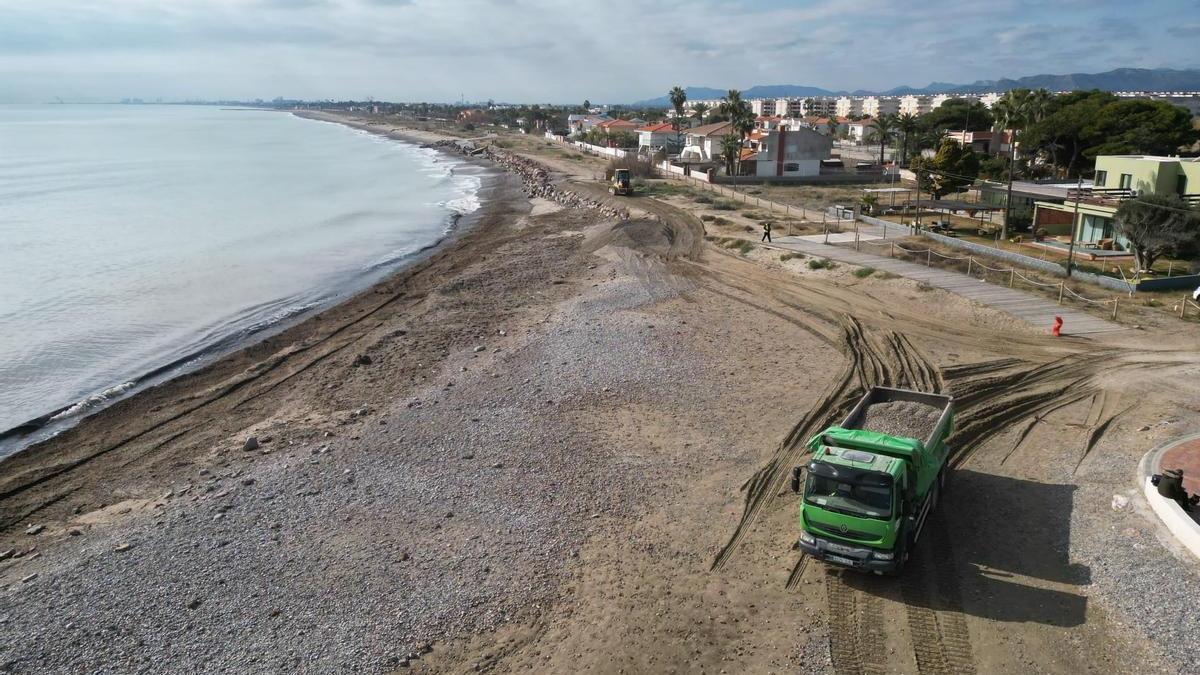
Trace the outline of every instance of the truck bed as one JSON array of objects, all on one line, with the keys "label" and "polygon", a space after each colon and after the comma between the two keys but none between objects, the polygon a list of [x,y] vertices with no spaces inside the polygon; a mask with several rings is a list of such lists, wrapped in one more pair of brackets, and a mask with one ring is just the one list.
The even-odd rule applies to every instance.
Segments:
[{"label": "truck bed", "polygon": [[927,447],[931,447],[948,434],[952,407],[951,397],[908,390],[879,387],[873,387],[857,404],[840,426],[847,429],[858,429],[880,433],[899,438],[910,438],[921,442]]}]

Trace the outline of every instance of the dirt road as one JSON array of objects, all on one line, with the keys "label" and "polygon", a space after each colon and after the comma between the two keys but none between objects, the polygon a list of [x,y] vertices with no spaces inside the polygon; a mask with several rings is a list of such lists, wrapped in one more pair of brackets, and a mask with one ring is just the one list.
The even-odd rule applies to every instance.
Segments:
[{"label": "dirt road", "polygon": [[[1168,573],[1195,579],[1195,567],[1179,569],[1142,513],[1110,509],[1112,494],[1129,491],[1136,460],[1155,439],[1198,427],[1195,335],[1131,332],[1096,339],[1051,339],[1011,318],[902,279],[856,278],[845,267],[817,271],[759,248],[745,255],[701,241],[702,223],[679,206],[635,198],[624,223],[509,195],[462,241],[369,293],[225,362],[132,399],[4,467],[1,548],[23,553],[0,563],[0,665],[17,672],[166,671],[766,673],[1169,672],[1195,670],[1197,621],[1184,613],[1191,586],[1166,584]],[[796,497],[785,489],[789,469],[804,459],[803,443],[874,383],[952,393],[958,404],[951,485],[913,564],[902,581],[831,572],[794,552]],[[568,164],[558,173],[576,189],[609,198]],[[263,442],[259,451],[241,449],[249,434]]]}]

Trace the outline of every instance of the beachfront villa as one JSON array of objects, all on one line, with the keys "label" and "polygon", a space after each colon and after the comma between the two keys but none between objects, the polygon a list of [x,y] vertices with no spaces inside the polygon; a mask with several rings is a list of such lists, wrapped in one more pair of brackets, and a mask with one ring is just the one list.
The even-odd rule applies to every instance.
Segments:
[{"label": "beachfront villa", "polygon": [[721,145],[723,137],[733,132],[731,122],[720,122],[711,124],[703,125],[687,130],[685,137],[685,144],[680,156],[680,161],[696,163],[721,161]]},{"label": "beachfront villa", "polygon": [[1076,243],[1088,249],[1111,250],[1127,250],[1127,242],[1115,232],[1113,222],[1116,211],[1123,201],[1145,194],[1176,194],[1192,204],[1200,204],[1200,158],[1163,157],[1134,155],[1097,156],[1093,186],[1078,190],[1071,188],[1062,202],[1038,201],[1034,203],[1034,229],[1045,229],[1051,232],[1068,227],[1073,234]]},{"label": "beachfront villa", "polygon": [[832,139],[812,129],[803,127],[794,129],[778,127],[771,129],[759,129],[752,132],[742,153],[742,174],[771,177],[795,176],[818,176],[821,171],[821,160],[828,158],[832,149]]}]

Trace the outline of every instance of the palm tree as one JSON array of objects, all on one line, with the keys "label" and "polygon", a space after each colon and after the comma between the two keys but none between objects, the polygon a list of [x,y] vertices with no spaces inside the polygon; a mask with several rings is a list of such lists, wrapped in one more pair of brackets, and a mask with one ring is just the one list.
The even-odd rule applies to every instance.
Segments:
[{"label": "palm tree", "polygon": [[927,147],[936,150],[940,148],[944,140],[950,137],[947,129],[937,129],[929,132],[923,136],[923,140],[919,143],[919,147],[922,147],[921,143],[923,143],[923,147]]},{"label": "palm tree", "polygon": [[687,94],[681,87],[675,86],[667,94],[676,115],[672,120],[672,126],[676,133],[676,143],[682,146],[681,132],[681,121],[684,115],[684,106],[687,100]]},{"label": "palm tree", "polygon": [[701,101],[693,104],[692,111],[693,109],[692,116],[702,124],[703,124],[705,117],[709,110],[709,105]]},{"label": "palm tree", "polygon": [[726,94],[719,105],[721,113],[727,115],[732,119],[736,111],[738,111],[743,103],[740,91],[731,89]]},{"label": "palm tree", "polygon": [[829,136],[836,139],[839,128],[839,125],[836,118],[830,117],[828,121]]},{"label": "palm tree", "polygon": [[902,145],[901,164],[907,165],[908,161],[908,152],[910,136],[916,132],[918,125],[918,120],[916,115],[907,112],[900,115],[896,119],[896,124],[899,130],[903,134]]},{"label": "palm tree", "polygon": [[889,138],[895,135],[897,128],[896,116],[884,114],[878,117],[874,122],[874,129],[872,133],[872,140],[877,140],[880,144],[880,165],[883,166],[885,159],[885,149]]},{"label": "palm tree", "polygon": [[1007,239],[1007,226],[1010,222],[1011,210],[1012,188],[1016,168],[1015,164],[1016,158],[1017,130],[1024,126],[1028,120],[1030,92],[1029,90],[1016,89],[1007,91],[991,108],[1000,133],[1008,132],[1010,136],[1009,141],[1010,150],[1009,154],[1008,181],[1005,211],[1005,217],[1001,227],[1000,239]]},{"label": "palm tree", "polygon": [[727,175],[735,175],[735,167],[740,168],[740,155],[742,147],[742,138],[735,133],[729,133],[722,138],[721,146],[722,150],[722,156],[725,162]]},{"label": "palm tree", "polygon": [[[745,138],[754,129],[754,119],[752,111],[748,103],[742,99],[740,91],[731,89],[727,92],[720,105],[721,112],[728,116],[733,131],[732,135],[736,137],[739,147],[739,152],[737,156],[737,167],[739,175],[741,171],[740,148]],[[723,149],[726,144],[723,140]]]},{"label": "palm tree", "polygon": [[1054,95],[1044,88],[1039,88],[1028,93],[1026,100],[1026,108],[1027,122],[1039,122],[1043,120],[1049,112],[1051,104],[1054,99]]}]

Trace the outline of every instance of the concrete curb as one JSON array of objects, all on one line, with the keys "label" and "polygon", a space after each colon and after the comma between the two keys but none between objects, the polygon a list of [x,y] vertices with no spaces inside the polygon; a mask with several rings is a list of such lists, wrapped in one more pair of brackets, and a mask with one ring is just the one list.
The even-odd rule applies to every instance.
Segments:
[{"label": "concrete curb", "polygon": [[1178,504],[1159,495],[1155,486],[1151,484],[1151,477],[1158,469],[1159,460],[1162,454],[1179,443],[1200,438],[1200,433],[1174,439],[1148,452],[1141,460],[1138,467],[1138,480],[1142,487],[1144,495],[1152,509],[1175,538],[1200,560],[1200,526]]}]

